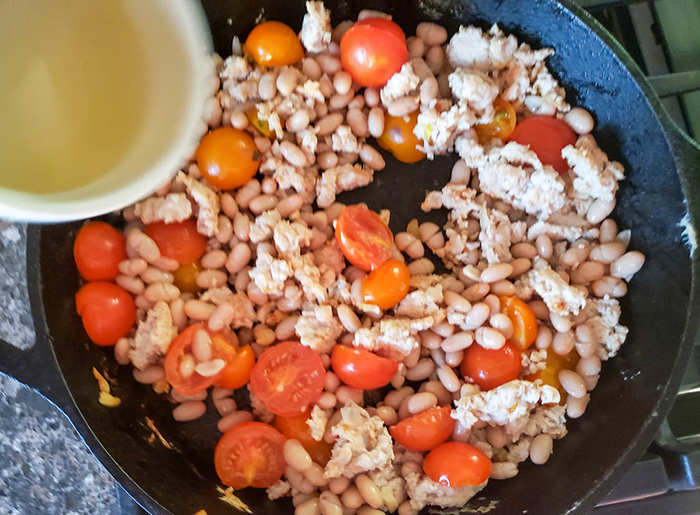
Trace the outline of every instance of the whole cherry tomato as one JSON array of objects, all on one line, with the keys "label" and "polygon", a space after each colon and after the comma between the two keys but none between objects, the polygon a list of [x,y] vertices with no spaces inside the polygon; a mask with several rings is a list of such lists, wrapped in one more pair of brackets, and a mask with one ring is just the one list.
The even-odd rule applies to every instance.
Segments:
[{"label": "whole cherry tomato", "polygon": [[84,279],[89,281],[102,280],[113,281],[120,272],[118,267],[119,263],[127,258],[125,243],[125,237],[116,229],[107,223],[99,221],[93,221],[84,225],[77,233],[73,249],[74,258],[79,272]]},{"label": "whole cherry tomato", "polygon": [[82,318],[83,325],[88,336],[94,343],[104,346],[114,345],[120,338],[126,336],[136,321],[136,307],[130,294],[119,286],[110,282],[95,281],[85,284],[76,295],[76,306],[78,315]]},{"label": "whole cherry tomato", "polygon": [[447,442],[430,451],[424,460],[423,467],[425,473],[432,480],[445,486],[456,488],[463,486],[478,486],[485,482],[491,474],[492,464],[489,458],[482,451],[471,445],[460,442]]},{"label": "whole cherry tomato", "polygon": [[205,135],[200,142],[196,152],[196,159],[199,170],[209,183],[222,190],[234,189],[245,184],[251,180],[258,170],[260,163],[260,154],[251,136],[241,130],[230,127],[220,127]]},{"label": "whole cherry tomato", "polygon": [[295,64],[304,57],[304,50],[296,33],[286,24],[276,21],[267,21],[256,26],[251,32],[245,41],[244,48],[245,53],[251,56],[260,66],[283,66]]},{"label": "whole cherry tomato", "polygon": [[466,351],[460,369],[463,376],[470,379],[483,390],[489,390],[518,378],[521,368],[521,352],[507,343],[499,349],[486,349],[477,344],[473,344]]}]

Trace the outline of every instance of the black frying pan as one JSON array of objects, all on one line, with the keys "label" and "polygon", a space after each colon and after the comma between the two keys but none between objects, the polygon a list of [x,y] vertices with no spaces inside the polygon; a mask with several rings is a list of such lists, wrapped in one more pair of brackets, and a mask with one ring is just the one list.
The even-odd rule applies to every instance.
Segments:
[{"label": "black frying pan", "polygon": [[[363,6],[388,11],[410,35],[418,22],[431,18],[454,32],[460,23],[487,26],[494,22],[535,46],[553,46],[557,52],[549,63],[567,89],[569,101],[596,113],[596,138],[605,152],[624,163],[628,176],[621,189],[615,216],[621,227],[632,228],[632,247],[646,253],[648,263],[632,282],[623,304],[623,322],[631,328],[627,343],[618,357],[606,364],[585,417],[568,423],[570,435],[555,444],[555,453],[545,466],[523,465],[517,478],[502,482],[492,481],[471,506],[484,506],[496,499],[493,515],[524,513],[543,515],[586,512],[616,483],[626,468],[640,456],[656,432],[675,395],[698,329],[698,259],[689,259],[678,224],[688,208],[694,227],[700,222],[700,149],[678,132],[634,62],[596,22],[574,5],[547,0],[469,0],[463,3],[446,0],[428,0],[355,2],[328,2],[335,23],[355,16]],[[129,367],[118,368],[109,351],[90,344],[75,313],[73,296],[80,283],[70,248],[79,223],[31,228],[28,252],[29,285],[37,334],[36,346],[22,353],[4,344],[0,358],[0,368],[40,391],[64,410],[91,449],[125,489],[150,513],[191,515],[203,508],[210,515],[232,513],[218,500],[212,455],[219,436],[213,409],[201,420],[184,424],[173,422],[169,403],[132,379]],[[452,158],[406,166],[391,160],[372,186],[345,196],[344,202],[365,201],[373,208],[391,208],[394,231],[418,214],[425,190],[438,188],[448,179]],[[218,53],[228,56],[232,35],[245,36],[263,7],[267,18],[282,20],[299,30],[304,12],[303,1],[204,0]],[[124,400],[122,406],[112,410],[97,404],[97,386],[91,374],[92,365],[108,371],[119,380],[116,394]],[[262,491],[242,491],[239,496],[257,513],[292,513],[291,501],[269,502]],[[149,416],[174,449],[167,450],[152,434],[144,419]]]}]

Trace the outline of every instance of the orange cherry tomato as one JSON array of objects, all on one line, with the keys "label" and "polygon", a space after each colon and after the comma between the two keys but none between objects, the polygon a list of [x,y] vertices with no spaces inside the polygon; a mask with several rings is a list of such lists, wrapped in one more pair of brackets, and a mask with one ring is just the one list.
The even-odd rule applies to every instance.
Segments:
[{"label": "orange cherry tomato", "polygon": [[569,168],[568,162],[562,157],[561,152],[565,146],[576,144],[577,138],[576,134],[567,123],[552,116],[537,115],[525,119],[518,124],[508,140],[529,146],[531,150],[535,152],[540,160],[545,165],[551,165],[558,173],[563,174],[567,172]]},{"label": "orange cherry tomato", "polygon": [[254,59],[260,66],[283,66],[295,64],[304,57],[304,50],[296,33],[286,24],[276,21],[267,21],[256,26],[250,33],[244,44],[244,51]]},{"label": "orange cherry tomato", "polygon": [[262,120],[258,117],[258,112],[256,107],[253,107],[245,111],[245,113],[251,125],[256,129],[263,135],[268,138],[272,135],[272,131],[269,126],[269,122]]},{"label": "orange cherry tomato", "polygon": [[73,249],[74,259],[79,272],[84,279],[89,281],[102,280],[112,281],[120,273],[118,267],[119,263],[127,258],[125,243],[125,237],[116,229],[107,223],[99,221],[93,221],[86,224],[79,230],[76,236]]},{"label": "orange cherry tomato", "polygon": [[222,190],[234,189],[245,184],[252,179],[258,170],[260,163],[260,154],[251,136],[241,130],[230,127],[222,127],[214,130],[205,135],[200,142],[195,154],[199,170],[209,183]]},{"label": "orange cherry tomato", "polygon": [[155,241],[162,255],[175,260],[182,264],[192,263],[197,260],[206,252],[207,246],[207,238],[198,232],[196,222],[192,219],[181,222],[166,224],[163,222],[157,222],[147,225],[144,232]]},{"label": "orange cherry tomato", "polygon": [[425,158],[425,154],[416,148],[421,142],[415,135],[413,131],[417,124],[418,110],[405,117],[397,117],[389,115],[385,115],[384,133],[376,140],[382,148],[391,152],[395,158],[404,163],[414,163]]},{"label": "orange cherry tomato", "polygon": [[211,337],[213,345],[217,347],[225,346],[229,349],[222,351],[227,353],[226,359],[227,363],[218,382],[219,386],[226,389],[237,389],[243,387],[249,382],[251,373],[255,363],[255,355],[250,345],[236,348],[232,346],[220,336],[216,335]]},{"label": "orange cherry tomato", "polygon": [[334,345],[331,356],[331,365],[334,372],[342,382],[351,387],[360,390],[369,390],[383,387],[389,383],[398,370],[399,362],[373,353],[365,349],[361,349],[340,345]]},{"label": "orange cherry tomato", "polygon": [[492,122],[485,124],[478,124],[474,126],[479,141],[482,145],[488,143],[493,139],[497,138],[505,142],[513,132],[516,126],[517,120],[517,116],[511,103],[499,97],[494,102],[495,115]]},{"label": "orange cherry tomato", "polygon": [[392,232],[376,213],[363,206],[356,205],[344,207],[336,223],[335,238],[341,250],[350,263],[366,271],[372,270],[390,258],[394,247],[394,240]]},{"label": "orange cherry tomato", "polygon": [[444,442],[451,436],[456,421],[450,417],[451,409],[449,405],[430,409],[408,418],[389,428],[389,432],[396,441],[409,450],[426,451],[433,449]]},{"label": "orange cherry tomato", "polygon": [[518,378],[521,368],[521,352],[507,342],[501,349],[486,349],[475,343],[467,349],[460,367],[461,372],[465,379],[470,379],[483,390],[489,390]]},{"label": "orange cherry tomato", "polygon": [[391,308],[405,298],[409,290],[410,277],[410,273],[407,267],[403,262],[389,259],[380,265],[372,270],[362,283],[362,294],[364,303],[377,305],[381,309],[385,310]]},{"label": "orange cherry tomato", "polygon": [[408,61],[408,54],[405,35],[400,27],[393,21],[380,18],[368,18],[354,24],[342,37],[340,43],[341,60],[344,69],[348,71],[356,82],[363,86],[376,87],[384,86],[390,77],[401,69],[402,65]]},{"label": "orange cherry tomato", "polygon": [[266,406],[269,411],[280,416],[293,416],[306,411],[311,403],[316,402],[322,393],[325,381],[325,368],[319,355],[308,347],[303,346],[298,342],[289,341],[279,343],[265,350],[259,357],[257,362],[253,368],[250,379],[250,385],[253,392]]},{"label": "orange cherry tomato", "polygon": [[226,485],[238,490],[248,487],[267,488],[281,479],[286,467],[283,451],[283,447],[286,439],[279,431],[267,424],[260,422],[243,422],[233,427],[222,436],[215,449],[214,460],[216,472],[222,482]]},{"label": "orange cherry tomato", "polygon": [[178,287],[181,292],[188,293],[195,293],[200,291],[201,289],[197,284],[196,279],[199,272],[203,269],[198,261],[193,261],[195,262],[180,265],[173,273],[174,277],[174,284]]},{"label": "orange cherry tomato", "polygon": [[561,356],[557,354],[549,348],[547,352],[547,357],[545,361],[546,365],[545,369],[539,371],[534,374],[531,374],[525,377],[526,380],[533,381],[540,379],[545,384],[558,389],[561,396],[562,405],[566,400],[567,393],[563,388],[558,377],[560,371],[565,369],[574,370],[580,358],[578,354],[575,350],[565,356]]},{"label": "orange cherry tomato", "polygon": [[534,342],[538,334],[537,320],[535,315],[531,308],[523,301],[515,297],[500,296],[499,298],[503,309],[513,324],[514,330],[513,336],[509,340],[512,345],[519,350],[522,351],[530,347]]},{"label": "orange cherry tomato", "polygon": [[310,413],[306,412],[295,416],[289,417],[281,417],[279,416],[275,418],[275,427],[288,439],[297,439],[307,451],[315,462],[324,467],[330,458],[333,445],[324,440],[316,441],[311,435],[310,429],[307,423],[310,417]]},{"label": "orange cherry tomato", "polygon": [[101,346],[111,346],[128,333],[136,321],[136,307],[130,294],[118,285],[108,282],[96,281],[85,284],[76,294],[76,307],[78,315],[82,318],[83,325],[90,340]]},{"label": "orange cherry tomato", "polygon": [[481,451],[475,447],[461,442],[447,442],[439,446],[428,453],[423,464],[423,470],[430,479],[445,486],[456,488],[463,486],[478,486],[485,482],[491,474],[492,464],[489,458]]}]

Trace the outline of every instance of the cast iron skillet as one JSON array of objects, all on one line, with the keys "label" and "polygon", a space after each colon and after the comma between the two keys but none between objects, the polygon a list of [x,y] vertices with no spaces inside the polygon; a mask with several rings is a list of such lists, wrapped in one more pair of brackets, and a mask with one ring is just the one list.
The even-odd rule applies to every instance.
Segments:
[{"label": "cast iron skillet", "polygon": [[[700,190],[700,151],[671,124],[659,101],[631,59],[598,24],[576,6],[548,0],[472,0],[450,4],[449,0],[413,0],[401,3],[350,1],[329,2],[335,23],[355,16],[363,6],[388,11],[409,34],[419,21],[432,19],[454,31],[460,23],[475,23],[485,27],[494,22],[531,44],[553,46],[558,53],[549,62],[567,89],[569,101],[593,111],[597,119],[595,135],[603,150],[624,163],[629,178],[622,185],[615,216],[621,227],[633,229],[631,246],[647,254],[647,264],[632,282],[623,304],[623,322],[631,328],[627,343],[618,357],[606,364],[586,416],[568,423],[570,435],[555,445],[555,453],[545,467],[523,465],[517,478],[504,482],[492,481],[471,506],[484,506],[495,500],[494,515],[520,513],[547,515],[587,512],[616,482],[627,467],[640,456],[655,434],[675,395],[698,329],[698,258],[689,259],[678,224],[688,208],[694,227],[698,226]],[[203,508],[211,515],[232,512],[218,500],[212,456],[218,436],[213,409],[201,420],[183,425],[172,421],[170,404],[133,380],[128,367],[117,368],[110,352],[89,343],[75,313],[73,296],[80,283],[72,258],[71,245],[79,224],[31,227],[28,250],[29,285],[37,336],[36,346],[23,353],[5,345],[0,356],[0,368],[42,392],[65,412],[89,446],[124,488],[151,514],[192,514]],[[392,229],[399,230],[415,215],[426,190],[440,187],[448,178],[452,159],[442,158],[405,167],[391,159],[372,186],[344,197],[345,202],[364,200],[374,208],[387,207],[392,210]],[[304,11],[303,2],[204,0],[218,53],[228,55],[232,35],[245,36],[263,7],[266,18],[282,20],[299,30]],[[124,400],[118,409],[108,409],[97,404],[97,386],[90,372],[93,365],[117,378],[116,394]],[[290,500],[270,503],[262,491],[241,491],[240,496],[255,513],[292,513]],[[146,417],[152,419],[173,450],[166,449],[147,426]]]}]

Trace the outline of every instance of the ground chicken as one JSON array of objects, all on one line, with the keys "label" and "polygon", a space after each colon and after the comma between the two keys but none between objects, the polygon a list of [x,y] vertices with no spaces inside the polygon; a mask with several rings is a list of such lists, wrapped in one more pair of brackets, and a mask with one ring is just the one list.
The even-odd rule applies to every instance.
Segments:
[{"label": "ground chicken", "polygon": [[395,311],[397,315],[412,318],[420,318],[424,316],[436,316],[444,318],[445,314],[439,305],[443,300],[443,288],[441,284],[437,284],[424,289],[418,289],[408,293],[400,303],[396,306]]},{"label": "ground chicken", "polygon": [[318,138],[316,134],[313,129],[305,129],[296,133],[296,137],[297,143],[301,148],[310,154],[315,154],[317,150],[318,142]]},{"label": "ground chicken", "polygon": [[248,391],[252,411],[254,415],[261,421],[268,424],[272,423],[275,419],[275,415],[268,410],[263,401],[262,401],[256,397],[251,388],[250,384],[247,385]]},{"label": "ground chicken", "polygon": [[483,255],[490,264],[504,262],[509,262],[512,258],[510,251],[510,247],[513,233],[512,226],[508,216],[500,211],[487,208],[486,206],[482,206],[480,213],[480,228],[479,238]]},{"label": "ground chicken", "polygon": [[566,316],[572,313],[576,316],[582,308],[586,305],[587,293],[586,289],[574,285],[570,285],[566,282],[554,271],[546,260],[536,257],[534,261],[533,268],[527,275],[527,280],[534,290],[543,300],[551,311],[563,316]]},{"label": "ground chicken", "polygon": [[315,440],[320,442],[323,438],[328,420],[332,410],[324,410],[315,404],[306,422],[309,428],[311,437]]},{"label": "ground chicken", "polygon": [[383,500],[383,505],[378,508],[388,513],[392,513],[396,511],[398,507],[406,498],[405,481],[396,470],[401,466],[396,461],[382,468],[379,468],[369,472],[368,476],[373,480],[379,491]]},{"label": "ground chicken", "polygon": [[153,196],[146,199],[135,204],[134,209],[135,215],[140,218],[145,225],[161,221],[167,224],[185,221],[192,217],[192,206],[185,193],[171,193],[163,197]]},{"label": "ground chicken", "polygon": [[415,73],[412,63],[408,62],[403,65],[400,70],[390,77],[386,84],[380,91],[380,96],[383,104],[386,106],[393,100],[403,97],[417,88],[421,79]]},{"label": "ground chicken", "polygon": [[[493,110],[492,105],[499,92],[499,88],[488,75],[477,70],[461,68],[458,68],[448,76],[449,84],[453,94],[456,98],[467,103],[473,110],[481,115],[489,109]],[[493,113],[490,114],[492,119]]]},{"label": "ground chicken", "polygon": [[469,215],[474,212],[479,212],[482,206],[476,201],[477,191],[463,184],[458,184],[450,183],[443,187],[441,191],[432,191],[427,194],[425,200],[421,205],[421,209],[426,212],[436,209],[445,208],[451,210],[451,215],[452,219],[461,223],[466,223]]},{"label": "ground chicken", "polygon": [[303,247],[308,247],[311,239],[312,231],[304,224],[297,222],[290,222],[286,220],[280,220],[274,227],[273,233],[274,237],[274,242],[280,256],[299,253]]},{"label": "ground chicken", "polygon": [[599,235],[599,229],[592,226],[584,219],[577,217],[581,221],[572,225],[553,223],[546,221],[538,221],[531,225],[527,231],[527,240],[534,241],[539,236],[544,234],[553,239],[563,239],[572,242],[582,238],[591,239],[597,239]]},{"label": "ground chicken", "polygon": [[282,296],[285,285],[285,281],[293,275],[293,270],[289,263],[285,260],[277,259],[266,253],[260,253],[257,257],[255,265],[249,272],[250,277],[262,292],[276,296]]},{"label": "ground chicken", "polygon": [[225,59],[223,64],[223,68],[220,74],[220,78],[223,82],[224,87],[227,87],[229,83],[233,84],[244,80],[251,74],[252,70],[251,66],[245,58],[233,55]]},{"label": "ground chicken", "polygon": [[267,488],[266,492],[269,500],[275,500],[287,496],[291,494],[291,485],[287,481],[283,480],[279,480],[274,484]]},{"label": "ground chicken", "polygon": [[273,157],[269,157],[259,166],[262,173],[269,172],[273,172],[272,175],[282,190],[293,189],[304,196],[305,200],[312,200],[315,190],[318,176],[318,172],[312,168],[298,168],[280,159]]},{"label": "ground chicken", "polygon": [[337,343],[338,337],[343,333],[343,327],[334,314],[332,307],[326,304],[303,310],[296,323],[295,329],[302,345],[310,348],[320,354],[329,353],[333,347]]},{"label": "ground chicken", "polygon": [[256,217],[255,221],[250,225],[249,238],[252,243],[258,243],[269,239],[272,237],[274,229],[281,220],[281,215],[275,208],[264,212]]},{"label": "ground chicken", "polygon": [[495,24],[489,33],[485,33],[478,27],[468,27],[460,26],[459,31],[452,36],[446,50],[447,56],[450,63],[455,68],[459,67],[472,68],[484,71],[503,68],[513,57],[518,47],[517,39],[511,35],[505,37]]},{"label": "ground chicken", "polygon": [[317,203],[319,207],[325,208],[331,205],[336,199],[336,195],[344,191],[352,190],[356,188],[368,185],[372,180],[374,171],[368,167],[358,164],[344,164],[333,167],[327,170],[322,173],[320,181],[316,184]]},{"label": "ground chicken", "polygon": [[332,240],[312,252],[314,264],[320,268],[323,266],[333,271],[337,275],[342,273],[346,266],[345,257],[339,247],[334,237]]},{"label": "ground chicken", "polygon": [[325,303],[328,298],[328,293],[327,289],[332,286],[335,279],[335,273],[329,270],[324,273],[313,263],[313,254],[307,253],[300,256],[296,255],[289,258],[294,277],[302,287],[304,294],[309,301],[319,303]]},{"label": "ground chicken", "polygon": [[322,93],[320,87],[320,83],[317,81],[311,80],[307,80],[302,84],[298,85],[296,88],[296,92],[304,97],[306,104],[310,107],[314,107],[316,102],[325,103],[325,98]]},{"label": "ground chicken", "polygon": [[359,153],[360,146],[357,139],[348,125],[340,125],[332,135],[331,139],[332,143],[332,150],[336,152],[351,153]]},{"label": "ground chicken", "polygon": [[151,364],[159,362],[167,351],[172,341],[177,336],[178,330],[173,324],[170,310],[168,304],[163,301],[159,301],[147,312],[146,319],[139,322],[135,335],[131,342],[132,347],[129,353],[129,357],[136,368],[142,370]]},{"label": "ground chicken", "polygon": [[437,323],[434,318],[429,316],[416,320],[384,317],[370,328],[362,328],[355,333],[353,342],[354,346],[377,352],[399,360],[408,355],[411,351],[420,345],[414,336],[420,331],[425,330]]},{"label": "ground chicken", "polygon": [[328,46],[331,41],[332,29],[330,19],[330,13],[321,1],[307,1],[306,4],[307,13],[303,19],[301,31],[299,35],[301,42],[308,52],[315,53],[323,52]]},{"label": "ground chicken", "polygon": [[547,350],[543,349],[539,350],[535,349],[533,350],[523,352],[521,358],[521,365],[523,369],[522,374],[526,376],[529,375],[534,374],[546,368]]},{"label": "ground chicken", "polygon": [[433,481],[427,476],[420,473],[410,473],[405,476],[406,486],[406,490],[410,500],[411,507],[415,510],[421,510],[427,505],[435,505],[444,508],[456,506],[462,506],[486,486],[487,482],[477,486],[449,487]]},{"label": "ground chicken", "polygon": [[577,195],[584,198],[588,197],[608,201],[614,200],[618,187],[618,181],[625,179],[623,167],[619,163],[608,161],[608,156],[599,148],[592,135],[586,135],[578,138],[575,146],[569,145],[562,150],[562,155],[570,165],[575,175],[573,186]]},{"label": "ground chicken", "polygon": [[218,216],[220,211],[219,198],[215,191],[203,183],[198,181],[183,173],[179,172],[176,180],[186,186],[188,194],[192,197],[198,207],[197,220],[197,228],[198,232],[210,237],[218,234]]},{"label": "ground chicken", "polygon": [[452,150],[459,133],[469,130],[478,120],[476,115],[466,102],[459,102],[453,105],[450,101],[438,101],[427,109],[420,112],[418,116],[416,125],[413,130],[415,136],[422,142],[417,148],[427,154],[428,159],[433,159],[436,154],[444,154]]},{"label": "ground chicken", "polygon": [[598,357],[602,360],[606,360],[615,356],[624,342],[629,331],[627,327],[619,324],[619,320],[621,312],[619,301],[607,296],[601,299],[591,299],[589,302],[591,310],[595,310],[595,315],[588,319],[585,323],[590,328],[593,333],[594,339],[602,345],[597,350]]}]

